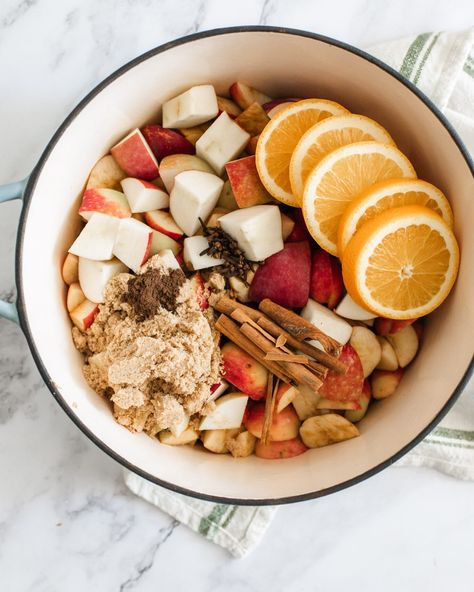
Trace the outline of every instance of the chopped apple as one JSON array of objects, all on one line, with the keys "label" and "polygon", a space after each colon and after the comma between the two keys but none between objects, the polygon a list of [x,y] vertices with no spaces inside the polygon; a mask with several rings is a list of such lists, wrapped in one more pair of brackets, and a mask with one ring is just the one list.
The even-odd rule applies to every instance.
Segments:
[{"label": "chopped apple", "polygon": [[65,283],[68,285],[78,282],[78,265],[79,257],[68,252],[64,261],[62,268],[62,277]]},{"label": "chopped apple", "polygon": [[271,202],[272,198],[263,185],[260,179],[255,162],[255,156],[252,155],[229,162],[224,165],[227,173],[234,197],[239,208],[245,208]]},{"label": "chopped apple", "polygon": [[176,154],[165,157],[160,163],[160,175],[168,193],[170,193],[173,188],[176,176],[181,173],[189,170],[206,172],[210,173],[214,173],[214,172],[210,165],[197,156],[185,154]]},{"label": "chopped apple", "polygon": [[318,409],[323,410],[360,410],[361,406],[358,401],[341,401],[333,400],[325,398],[321,398],[318,402]]},{"label": "chopped apple", "polygon": [[134,213],[138,213],[167,208],[169,207],[169,196],[165,192],[158,188],[153,184],[139,179],[131,178],[121,180],[121,184],[131,210]]},{"label": "chopped apple", "polygon": [[201,430],[238,428],[241,426],[248,400],[248,395],[241,392],[234,392],[222,396],[216,400],[214,409],[202,419],[199,429]]},{"label": "chopped apple", "polygon": [[194,154],[195,150],[194,145],[180,133],[174,130],[168,129],[156,124],[150,124],[143,127],[141,131],[145,139],[157,160],[160,161],[165,157],[174,154]]},{"label": "chopped apple", "polygon": [[92,214],[90,219],[70,248],[69,252],[80,257],[97,260],[107,260],[112,258],[114,246],[118,231],[119,225],[123,220],[132,220],[126,219],[121,220],[118,218],[97,212]]},{"label": "chopped apple", "polygon": [[186,171],[177,175],[173,189],[170,196],[170,212],[176,222],[188,236],[194,235],[201,225],[199,220],[206,220],[216,205],[224,183],[220,178],[215,175],[201,171]]},{"label": "chopped apple", "polygon": [[329,370],[321,387],[318,392],[321,397],[337,401],[358,401],[362,392],[364,381],[364,375],[362,365],[359,357],[356,351],[350,344],[345,344],[338,359],[347,366],[345,374],[337,374],[335,371]]},{"label": "chopped apple", "polygon": [[312,258],[310,288],[310,297],[318,303],[325,304],[332,310],[338,304],[343,294],[344,286],[340,261],[322,249],[317,249],[314,253]]},{"label": "chopped apple", "polygon": [[212,119],[218,114],[218,107],[216,94],[213,86],[208,84],[195,86],[175,97],[165,102],[162,107],[163,128],[179,128],[196,126]]},{"label": "chopped apple", "polygon": [[83,300],[70,314],[70,317],[75,326],[82,331],[86,331],[92,324],[99,309],[98,304],[91,302],[87,300]]},{"label": "chopped apple", "polygon": [[288,216],[281,212],[280,211],[281,216],[282,236],[282,240],[285,242],[289,236],[292,232],[295,224],[293,220]]},{"label": "chopped apple", "polygon": [[381,358],[379,363],[376,368],[382,370],[395,371],[398,367],[398,360],[395,351],[392,346],[385,337],[377,336],[378,341],[381,347]]},{"label": "chopped apple", "polygon": [[169,212],[160,210],[154,210],[150,212],[146,212],[144,216],[146,224],[155,230],[175,240],[181,239],[184,233],[182,229],[178,226]]},{"label": "chopped apple", "polygon": [[323,415],[309,418],[301,425],[300,431],[300,435],[305,445],[311,448],[317,448],[350,439],[359,435],[359,430],[348,420],[338,414],[331,413]]},{"label": "chopped apple", "polygon": [[200,254],[204,251],[209,248],[209,243],[207,238],[203,236],[193,236],[185,239],[183,253],[185,264],[189,270],[194,271],[222,265],[225,261],[222,259],[215,258],[210,255],[204,254]]},{"label": "chopped apple", "polygon": [[205,123],[200,125],[187,128],[180,128],[178,131],[195,147],[196,142],[204,133],[210,126],[210,123]]},{"label": "chopped apple", "polygon": [[220,397],[226,391],[229,386],[229,383],[222,379],[221,378],[220,382],[213,384],[210,388],[210,392],[209,401],[213,401]]},{"label": "chopped apple", "polygon": [[248,154],[255,155],[256,152],[259,135],[255,136],[252,136],[249,140],[246,147],[246,151]]},{"label": "chopped apple", "polygon": [[197,440],[199,436],[198,432],[189,426],[187,429],[182,432],[179,436],[174,436],[170,430],[164,430],[159,432],[158,437],[161,443],[167,445],[176,446],[181,445],[194,444]]},{"label": "chopped apple", "polygon": [[80,257],[79,260],[79,283],[87,299],[98,304],[104,302],[104,291],[106,286],[111,279],[117,275],[128,271],[128,267],[117,259],[113,259],[106,261],[96,261]]},{"label": "chopped apple", "polygon": [[350,421],[351,423],[355,423],[359,421],[364,417],[366,413],[372,396],[371,391],[370,383],[365,379],[361,396],[358,402],[361,409],[353,410],[347,410],[344,415],[346,419]]},{"label": "chopped apple", "polygon": [[262,105],[272,100],[269,96],[254,88],[242,82],[237,81],[230,86],[229,93],[233,99],[241,109],[247,109],[252,103],[256,102]]},{"label": "chopped apple", "polygon": [[113,250],[113,254],[128,267],[136,273],[149,257],[153,234],[150,227],[137,220],[131,218],[121,220]]},{"label": "chopped apple", "polygon": [[369,328],[361,326],[355,326],[352,330],[350,341],[350,343],[357,353],[360,359],[363,368],[364,378],[370,375],[380,362],[382,353],[381,346],[374,333]]},{"label": "chopped apple", "polygon": [[218,222],[222,216],[230,212],[227,208],[217,207],[211,212],[211,214],[205,223],[206,227],[213,228],[211,227],[216,227],[218,226]]},{"label": "chopped apple", "polygon": [[239,116],[242,111],[240,107],[236,103],[230,99],[223,97],[217,96],[217,101],[219,112],[220,113],[225,111],[233,120],[238,116]]},{"label": "chopped apple", "polygon": [[[326,307],[310,298],[301,312],[302,317],[314,325],[324,333],[342,344],[347,343],[351,337],[352,331],[351,325]],[[311,343],[321,348],[319,342],[313,340]]]},{"label": "chopped apple", "polygon": [[387,335],[387,339],[392,346],[397,357],[398,363],[401,368],[405,367],[413,360],[417,353],[419,345],[419,339],[416,331],[412,325],[407,325],[402,330],[398,331],[394,334]]},{"label": "chopped apple", "polygon": [[293,402],[296,397],[298,396],[299,392],[297,388],[289,384],[281,382],[279,385],[276,395],[276,401],[275,405],[276,413],[280,413],[283,409]]},{"label": "chopped apple", "polygon": [[75,282],[70,285],[68,289],[67,296],[67,308],[70,313],[79,306],[86,298],[78,282]]},{"label": "chopped apple", "polygon": [[218,175],[222,175],[226,163],[236,158],[243,150],[250,139],[250,135],[231,119],[226,112],[223,112],[213,123],[199,139],[196,143],[196,152],[198,156],[202,158],[211,165]]},{"label": "chopped apple", "polygon": [[254,102],[241,113],[235,120],[242,128],[252,136],[260,134],[270,120],[268,116],[260,104],[256,102]]},{"label": "chopped apple", "polygon": [[351,298],[347,293],[336,308],[335,311],[338,315],[351,320],[366,321],[370,321],[375,318],[374,313],[365,309],[358,304]]},{"label": "chopped apple", "polygon": [[89,220],[94,212],[98,212],[119,218],[127,218],[131,216],[131,210],[125,195],[121,192],[111,189],[96,188],[89,189],[84,192],[81,205],[79,209],[79,213],[85,220]]},{"label": "chopped apple", "polygon": [[86,190],[96,188],[101,188],[120,189],[120,181],[127,176],[110,153],[98,160],[91,171],[86,186]]},{"label": "chopped apple", "polygon": [[400,331],[404,328],[414,323],[416,319],[395,320],[382,317],[375,318],[374,329],[376,333],[382,336],[386,336],[395,334]]},{"label": "chopped apple", "polygon": [[[280,441],[289,440],[298,436],[300,421],[297,414],[292,406],[288,406],[278,413],[274,413],[269,432],[269,438],[273,441]],[[265,413],[265,402],[262,401],[249,406],[249,412],[246,418],[244,418],[244,425],[249,432],[258,438],[261,438],[263,428]]]},{"label": "chopped apple", "polygon": [[153,230],[151,246],[150,247],[150,257],[156,254],[165,249],[170,249],[175,256],[182,250],[181,244],[177,242],[173,239],[166,235],[158,231]]},{"label": "chopped apple", "polygon": [[206,293],[204,282],[202,276],[198,271],[190,278],[196,298],[198,304],[201,310],[206,310],[209,306],[209,302]]},{"label": "chopped apple", "polygon": [[239,389],[248,395],[254,400],[259,400],[264,398],[266,394],[268,375],[268,370],[245,351],[231,342],[227,342],[221,349],[222,359],[225,379]]},{"label": "chopped apple", "polygon": [[265,444],[258,440],[255,449],[255,454],[257,457],[269,460],[282,459],[286,459],[294,457],[306,452],[308,448],[299,437],[298,437],[285,441],[272,441]]},{"label": "chopped apple", "polygon": [[302,308],[308,303],[311,258],[309,245],[306,241],[299,243],[286,243],[281,251],[269,257],[257,270],[250,286],[249,295],[250,300],[257,302],[267,298],[280,305],[289,308]]},{"label": "chopped apple", "polygon": [[276,99],[263,104],[263,108],[270,120],[275,117],[275,116],[294,102],[295,102],[301,99],[288,98],[283,99]]},{"label": "chopped apple", "polygon": [[283,249],[283,243],[281,233],[281,220],[278,206],[272,205],[260,205],[234,211],[222,217],[219,222],[222,229],[238,242],[239,246],[244,252],[245,256],[252,261],[261,261]]},{"label": "chopped apple", "polygon": [[142,179],[150,181],[159,176],[158,164],[155,157],[139,129],[135,129],[111,149],[111,153],[119,165],[128,176]]},{"label": "chopped apple", "polygon": [[316,391],[305,385],[300,384],[298,387],[298,395],[291,401],[300,420],[303,421],[309,417],[319,414],[318,403],[321,397]]},{"label": "chopped apple", "polygon": [[210,429],[203,432],[201,436],[202,442],[205,448],[217,454],[222,454],[227,453],[226,440],[226,429]]},{"label": "chopped apple", "polygon": [[183,415],[181,420],[176,423],[170,426],[170,430],[173,436],[178,437],[180,437],[186,429],[188,429],[190,417],[183,411]]},{"label": "chopped apple", "polygon": [[229,180],[226,180],[225,182],[216,206],[224,208],[230,211],[238,210],[238,206],[234,196],[232,190]]},{"label": "chopped apple", "polygon": [[257,439],[254,435],[247,431],[240,431],[236,434],[233,434],[230,430],[226,430],[226,440],[225,442],[227,450],[236,458],[242,458],[250,456],[254,452]]},{"label": "chopped apple", "polygon": [[246,283],[241,279],[237,277],[233,276],[229,278],[229,284],[232,291],[236,299],[243,303],[249,302],[249,291],[253,278],[255,274],[255,271],[249,270],[246,276]]},{"label": "chopped apple", "polygon": [[386,398],[392,395],[397,388],[403,376],[403,369],[400,368],[394,371],[375,370],[372,375],[371,378],[372,393],[374,398],[378,400]]},{"label": "chopped apple", "polygon": [[171,249],[164,249],[157,254],[161,259],[164,265],[169,269],[180,269],[180,264],[177,257],[176,258]]},{"label": "chopped apple", "polygon": [[305,240],[311,240],[311,237],[308,231],[302,214],[301,209],[292,209],[289,211],[287,211],[287,215],[295,222],[294,227],[291,233],[287,238],[287,242],[299,242]]}]

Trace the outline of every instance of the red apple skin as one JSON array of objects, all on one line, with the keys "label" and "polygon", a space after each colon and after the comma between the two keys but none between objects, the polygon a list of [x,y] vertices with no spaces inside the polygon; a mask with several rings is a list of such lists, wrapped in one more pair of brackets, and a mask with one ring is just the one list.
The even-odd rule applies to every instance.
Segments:
[{"label": "red apple skin", "polygon": [[227,342],[221,349],[224,371],[223,375],[225,379],[254,400],[260,400],[264,398],[266,394],[268,375],[268,370],[246,352],[231,342]]},{"label": "red apple skin", "polygon": [[308,231],[304,220],[303,215],[300,209],[292,209],[285,212],[295,223],[293,230],[285,242],[289,242],[312,241],[311,237]]},{"label": "red apple skin", "polygon": [[376,317],[373,328],[376,333],[381,336],[393,335],[403,329],[403,328],[412,324],[417,320],[415,319],[410,319],[398,320],[390,319],[382,317]]},{"label": "red apple skin", "polygon": [[364,383],[364,375],[362,365],[359,357],[356,351],[350,344],[345,344],[338,359],[345,364],[347,369],[345,374],[338,374],[333,371],[329,370],[318,393],[323,398],[338,401],[357,401],[360,399]]},{"label": "red apple skin", "polygon": [[140,129],[145,139],[158,161],[167,156],[174,154],[195,154],[195,146],[180,133],[174,130],[163,127],[157,124],[149,124]]},{"label": "red apple skin", "polygon": [[148,240],[143,259],[140,265],[142,265],[149,259],[151,246],[153,237],[153,233],[151,231],[148,236]]},{"label": "red apple skin", "polygon": [[259,302],[268,297],[274,302],[288,308],[303,308],[308,301],[311,263],[310,247],[307,241],[284,244],[283,250],[269,257],[257,270],[250,286],[249,293],[249,299],[254,302]]},{"label": "red apple skin", "polygon": [[132,135],[112,148],[111,153],[119,165],[128,176],[151,181],[159,176],[158,164],[153,154],[149,148],[143,136],[138,129]]},{"label": "red apple skin", "polygon": [[260,180],[257,170],[254,155],[249,156],[225,163],[225,167],[234,196],[239,208],[244,208],[269,203],[272,199]]},{"label": "red apple skin", "polygon": [[99,305],[91,302],[88,300],[84,300],[79,306],[70,313],[70,317],[73,322],[80,330],[84,331],[88,329],[92,324],[99,310]]},{"label": "red apple skin", "polygon": [[307,451],[308,449],[299,437],[298,437],[285,441],[272,441],[267,444],[264,444],[259,440],[256,445],[255,451],[255,455],[260,458],[270,460],[291,458],[299,455]]},{"label": "red apple skin", "polygon": [[224,110],[234,120],[242,111],[240,107],[236,103],[230,99],[223,97],[217,96],[217,102],[220,115]]},{"label": "red apple skin", "polygon": [[275,99],[268,102],[262,105],[263,108],[267,114],[275,107],[283,103],[297,102],[301,99],[293,98],[282,98],[280,99]]},{"label": "red apple skin", "polygon": [[[119,218],[128,218],[132,215],[129,206],[125,203],[121,204],[107,198],[107,193],[102,191],[102,188],[91,188],[93,189],[88,189],[84,192],[79,212],[80,214],[84,212],[99,212]],[[124,202],[126,201],[124,197]]]},{"label": "red apple skin", "polygon": [[[206,310],[209,306],[208,300],[205,294],[204,281],[199,271],[198,271],[189,279],[193,285],[194,292],[199,306],[202,311]],[[211,393],[213,392],[211,388]]]},{"label": "red apple skin", "polygon": [[144,218],[147,225],[161,233],[177,241],[183,237],[183,233],[175,223],[170,213],[162,210],[157,210],[144,213]]},{"label": "red apple skin", "polygon": [[[288,405],[279,413],[274,414],[269,433],[269,437],[271,441],[283,441],[292,439],[298,437],[299,431],[300,421],[292,405]],[[249,411],[248,416],[245,420],[244,425],[248,431],[258,438],[261,439],[265,413],[265,403],[264,401],[249,405]]]},{"label": "red apple skin", "polygon": [[344,286],[340,261],[322,249],[317,249],[313,254],[312,259],[310,287],[310,297],[320,303],[325,304],[331,309],[335,308],[342,298],[344,290]]}]

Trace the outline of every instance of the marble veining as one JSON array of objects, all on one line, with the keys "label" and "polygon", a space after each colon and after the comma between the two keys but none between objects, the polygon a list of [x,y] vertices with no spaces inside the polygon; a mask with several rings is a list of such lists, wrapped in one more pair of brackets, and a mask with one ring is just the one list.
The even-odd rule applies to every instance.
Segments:
[{"label": "marble veining", "polygon": [[[88,589],[106,591],[182,590],[243,592],[261,590],[285,591],[362,589],[391,591],[466,587],[474,540],[473,483],[461,482],[426,469],[401,468],[389,470],[353,488],[324,499],[281,508],[260,547],[246,559],[234,562],[224,551],[207,542],[145,502],[131,495],[123,484],[121,468],[85,438],[60,409],[43,384],[19,328],[0,319],[0,567],[2,591],[73,592]],[[386,3],[370,0],[336,0],[330,4],[317,0],[242,0],[233,4],[217,0],[2,0],[0,7],[0,143],[3,149],[0,161],[0,183],[22,178],[31,170],[52,133],[75,104],[102,79],[134,56],[174,38],[209,28],[247,24],[281,25],[315,31],[363,46],[427,30],[464,28],[474,22],[474,5],[468,0],[402,0]],[[20,207],[19,203],[0,204],[0,297],[14,300],[14,240]]]}]

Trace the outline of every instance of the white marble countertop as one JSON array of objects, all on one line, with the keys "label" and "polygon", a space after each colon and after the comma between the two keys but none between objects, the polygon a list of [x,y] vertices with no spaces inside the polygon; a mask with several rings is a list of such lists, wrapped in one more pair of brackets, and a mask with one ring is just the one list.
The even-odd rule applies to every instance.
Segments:
[{"label": "white marble countertop", "polygon": [[[58,407],[41,381],[19,328],[0,319],[0,588],[6,592],[14,591],[161,590],[225,591],[282,590],[417,590],[471,589],[474,534],[473,483],[461,482],[427,469],[400,468],[388,470],[353,488],[327,498],[281,508],[260,547],[246,559],[237,561],[126,491],[121,478],[121,468],[86,439]],[[74,105],[103,78],[131,58],[163,42],[199,30],[241,24],[283,25],[322,33],[362,46],[429,30],[466,28],[474,23],[473,0],[334,0],[328,3],[320,0],[242,0],[232,4],[219,0],[2,0],[0,8],[0,144],[0,184],[27,175],[53,132]],[[19,204],[11,203],[0,206],[0,296],[13,295],[13,251]]]}]

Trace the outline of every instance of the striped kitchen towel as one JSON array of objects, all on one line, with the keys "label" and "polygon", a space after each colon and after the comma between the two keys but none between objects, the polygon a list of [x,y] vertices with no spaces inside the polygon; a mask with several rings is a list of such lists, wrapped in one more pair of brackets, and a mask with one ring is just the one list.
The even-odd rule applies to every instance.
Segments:
[{"label": "striped kitchen towel", "polygon": [[[373,47],[369,51],[399,71],[420,88],[435,102],[457,129],[470,151],[474,155],[474,54],[473,47],[474,29],[459,33],[425,33],[413,38],[396,41]],[[206,538],[227,549],[236,557],[242,557],[258,544],[272,519],[276,508],[232,506],[198,500],[174,493],[154,485],[127,471],[125,481],[130,490],[169,514]],[[474,381],[471,381],[454,407],[437,428],[417,447],[396,464],[400,465],[428,466],[462,479],[474,479]]]}]

